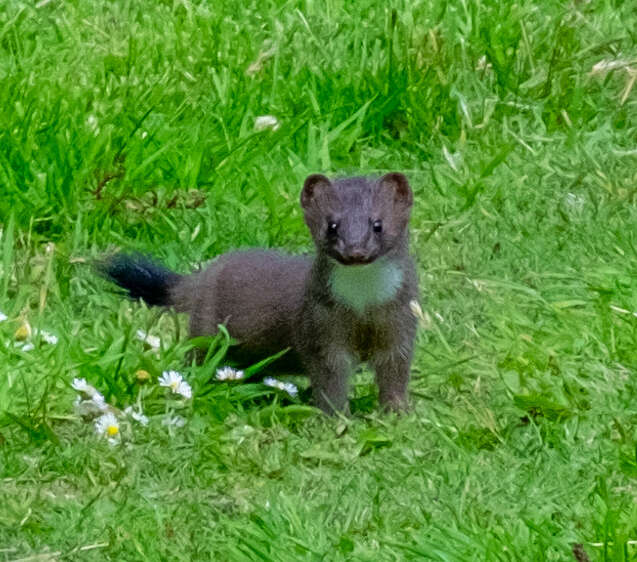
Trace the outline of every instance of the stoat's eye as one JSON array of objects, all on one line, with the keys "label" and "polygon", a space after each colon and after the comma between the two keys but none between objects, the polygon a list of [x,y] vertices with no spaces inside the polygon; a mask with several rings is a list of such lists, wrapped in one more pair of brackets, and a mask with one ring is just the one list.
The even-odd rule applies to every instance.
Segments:
[{"label": "stoat's eye", "polygon": [[382,221],[380,220],[375,220],[373,223],[373,231],[376,233],[381,233],[383,228],[382,227]]},{"label": "stoat's eye", "polygon": [[336,222],[332,221],[328,221],[327,230],[327,234],[332,237],[336,235],[337,233],[338,228],[338,224]]}]

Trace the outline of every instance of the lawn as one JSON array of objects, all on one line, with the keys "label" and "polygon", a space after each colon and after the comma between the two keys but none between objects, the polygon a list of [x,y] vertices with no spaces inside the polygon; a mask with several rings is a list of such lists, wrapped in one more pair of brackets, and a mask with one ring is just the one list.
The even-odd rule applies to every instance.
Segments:
[{"label": "lawn", "polygon": [[[0,429],[0,560],[295,560],[355,561],[637,560],[637,12],[632,2],[600,1],[307,1],[93,0],[4,0],[0,5],[0,309]],[[93,260],[119,248],[146,253],[182,273],[232,248],[254,246],[311,251],[297,196],[308,173],[376,175],[395,170],[407,174],[415,194],[410,243],[420,274],[422,316],[412,371],[410,412],[401,416],[380,413],[372,377],[365,369],[352,378],[350,418],[327,418],[300,399],[258,382],[209,382],[224,363],[225,337],[216,338],[202,367],[188,364],[187,319],[125,300],[93,272]],[[120,438],[113,446],[74,407],[73,379],[85,378],[119,411],[133,405],[150,418],[146,426],[120,415]],[[193,385],[193,398],[181,398],[158,385],[158,376],[176,369]],[[158,349],[139,339],[138,330],[160,338]],[[258,116],[275,116],[277,125],[254,128]]]}]

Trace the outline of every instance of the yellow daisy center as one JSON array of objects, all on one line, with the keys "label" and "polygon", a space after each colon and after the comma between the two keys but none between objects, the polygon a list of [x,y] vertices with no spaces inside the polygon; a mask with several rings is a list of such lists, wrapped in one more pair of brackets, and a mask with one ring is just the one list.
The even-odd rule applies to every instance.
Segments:
[{"label": "yellow daisy center", "polygon": [[119,431],[119,429],[117,426],[113,425],[109,425],[107,428],[106,432],[110,437],[117,435]]},{"label": "yellow daisy center", "polygon": [[170,384],[170,388],[174,391],[176,391],[179,385],[179,382],[175,381]]}]

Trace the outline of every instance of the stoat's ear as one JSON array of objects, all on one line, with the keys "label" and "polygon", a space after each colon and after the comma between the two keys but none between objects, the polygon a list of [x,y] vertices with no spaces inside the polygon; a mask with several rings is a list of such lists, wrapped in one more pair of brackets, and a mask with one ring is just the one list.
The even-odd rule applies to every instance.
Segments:
[{"label": "stoat's ear", "polygon": [[383,176],[378,180],[382,190],[390,191],[393,195],[393,200],[395,204],[402,206],[408,209],[413,205],[413,195],[407,179],[402,173],[392,172]]},{"label": "stoat's ear", "polygon": [[301,194],[300,199],[302,208],[306,210],[318,193],[322,192],[326,189],[330,187],[331,183],[327,177],[321,174],[312,174],[306,178]]}]

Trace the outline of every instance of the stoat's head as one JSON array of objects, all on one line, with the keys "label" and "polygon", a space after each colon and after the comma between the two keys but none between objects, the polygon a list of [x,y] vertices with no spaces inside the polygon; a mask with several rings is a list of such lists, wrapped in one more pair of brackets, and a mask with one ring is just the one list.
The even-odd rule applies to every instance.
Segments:
[{"label": "stoat's head", "polygon": [[318,251],[324,252],[343,265],[358,265],[370,263],[389,253],[399,245],[404,245],[413,197],[409,184],[404,174],[394,172],[385,175],[378,179],[359,177],[338,179],[331,181],[323,175],[317,174],[310,175],[305,181],[300,197],[305,220],[310,230]]}]

